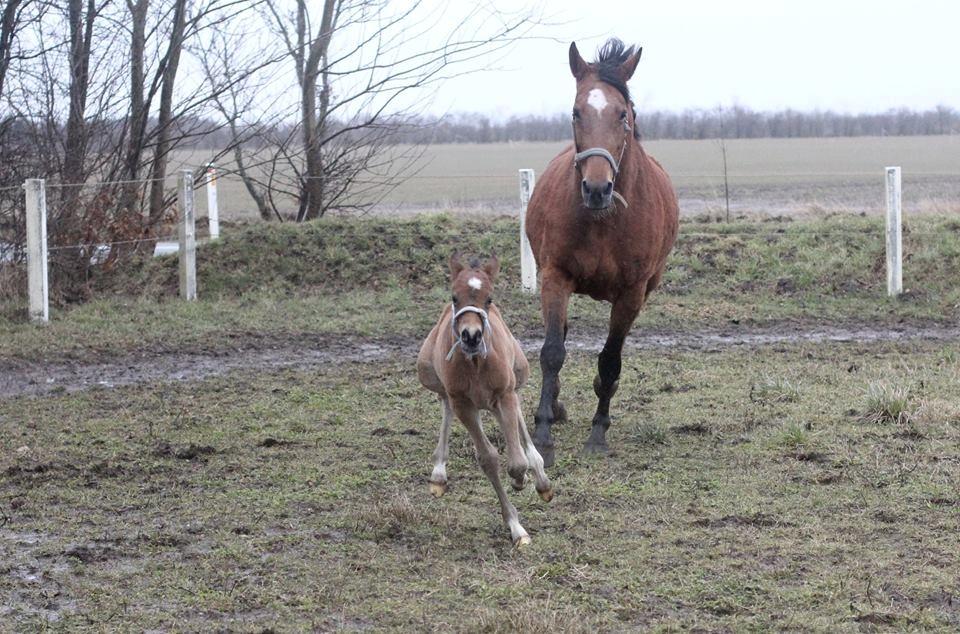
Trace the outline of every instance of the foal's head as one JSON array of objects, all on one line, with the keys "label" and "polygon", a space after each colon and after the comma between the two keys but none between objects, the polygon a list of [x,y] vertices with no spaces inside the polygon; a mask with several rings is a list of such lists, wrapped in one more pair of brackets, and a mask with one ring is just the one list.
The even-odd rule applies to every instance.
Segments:
[{"label": "foal's head", "polygon": [[634,114],[626,82],[632,77],[643,49],[625,46],[620,40],[612,38],[601,48],[594,64],[586,63],[579,53],[575,43],[570,43],[569,58],[571,71],[577,82],[577,91],[573,111],[573,126],[576,157],[575,164],[579,172],[583,204],[590,209],[605,209],[610,207],[619,166],[635,127]]},{"label": "foal's head", "polygon": [[454,315],[463,310],[454,320],[453,331],[460,340],[461,349],[469,356],[479,353],[483,347],[483,341],[485,326],[485,316],[492,303],[493,284],[499,271],[499,262],[495,256],[482,262],[477,259],[472,259],[465,263],[459,253],[454,253],[449,261],[452,281],[452,300]]}]

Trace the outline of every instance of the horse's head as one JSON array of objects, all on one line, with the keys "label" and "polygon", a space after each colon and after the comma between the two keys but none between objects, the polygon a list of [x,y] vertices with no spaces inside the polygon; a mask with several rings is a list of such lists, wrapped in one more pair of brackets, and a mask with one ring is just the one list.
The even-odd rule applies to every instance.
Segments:
[{"label": "horse's head", "polygon": [[479,353],[486,354],[489,342],[484,340],[485,335],[489,340],[489,322],[487,313],[492,303],[493,286],[499,270],[499,262],[495,256],[481,262],[474,258],[465,264],[459,253],[454,253],[450,260],[450,267],[452,283],[452,300],[453,314],[451,326],[455,337],[464,353],[470,358]]},{"label": "horse's head", "polygon": [[621,40],[609,39],[601,49],[594,64],[585,62],[579,53],[575,43],[570,43],[569,60],[571,71],[577,82],[577,89],[573,112],[573,126],[576,157],[574,162],[579,174],[583,204],[590,209],[606,209],[611,206],[617,174],[635,125],[633,110],[626,83],[632,77],[641,55],[642,48],[625,47]]}]

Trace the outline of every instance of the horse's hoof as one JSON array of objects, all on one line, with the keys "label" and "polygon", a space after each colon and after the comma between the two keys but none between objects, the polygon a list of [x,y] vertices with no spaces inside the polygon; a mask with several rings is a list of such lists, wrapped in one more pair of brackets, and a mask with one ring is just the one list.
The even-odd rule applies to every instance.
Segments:
[{"label": "horse's hoof", "polygon": [[518,492],[524,490],[526,483],[526,478],[520,481],[515,480],[511,480],[511,484],[513,489]]},{"label": "horse's hoof", "polygon": [[518,549],[518,550],[530,545],[532,541],[528,534],[524,534],[517,538],[514,542],[514,547]]},{"label": "horse's hoof", "polygon": [[429,484],[430,493],[435,497],[439,498],[443,496],[447,490],[447,486],[446,482],[442,483],[432,482],[432,480]]},{"label": "horse's hoof", "polygon": [[584,446],[581,453],[588,455],[606,455],[610,453],[609,447],[606,442],[598,442],[588,441]]},{"label": "horse's hoof", "polygon": [[551,488],[543,490],[538,490],[539,495],[543,501],[549,503],[553,499],[554,495],[554,490]]},{"label": "horse's hoof", "polygon": [[567,412],[565,406],[559,401],[554,404],[553,408],[554,418],[554,424],[559,423],[563,423],[567,422]]}]

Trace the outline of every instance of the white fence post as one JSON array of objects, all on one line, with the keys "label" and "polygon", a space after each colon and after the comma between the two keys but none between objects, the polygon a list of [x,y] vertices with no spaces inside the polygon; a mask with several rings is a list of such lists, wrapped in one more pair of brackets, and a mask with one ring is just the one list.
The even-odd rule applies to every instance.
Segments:
[{"label": "white fence post", "polygon": [[220,234],[219,227],[218,200],[217,191],[217,173],[215,164],[211,163],[207,165],[206,172],[207,179],[206,181],[207,211],[209,226],[209,232],[211,240],[217,240]]},{"label": "white fence post", "polygon": [[537,275],[536,262],[526,232],[526,219],[527,207],[535,185],[535,174],[533,169],[519,169],[520,187],[520,251],[522,288],[525,292],[535,293],[537,289]]},{"label": "white fence post", "polygon": [[887,283],[888,295],[894,297],[902,293],[902,217],[901,194],[901,167],[886,167],[886,249]]},{"label": "white fence post", "polygon": [[193,176],[191,170],[181,170],[178,185],[178,199],[180,216],[179,233],[179,293],[181,298],[189,301],[196,300],[197,296],[196,271],[196,244]]},{"label": "white fence post", "polygon": [[25,193],[27,265],[28,273],[29,314],[31,320],[47,323],[49,318],[48,259],[46,218],[45,179],[27,179],[24,185]]}]

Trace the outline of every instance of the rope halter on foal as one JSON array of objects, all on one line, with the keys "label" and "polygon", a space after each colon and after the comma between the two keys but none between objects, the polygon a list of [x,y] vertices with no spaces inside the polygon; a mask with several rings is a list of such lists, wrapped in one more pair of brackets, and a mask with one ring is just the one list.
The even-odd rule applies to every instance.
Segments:
[{"label": "rope halter on foal", "polygon": [[480,316],[483,324],[483,328],[481,334],[481,347],[480,354],[482,358],[486,358],[488,354],[488,348],[487,341],[489,335],[483,336],[488,333],[492,334],[492,330],[490,326],[488,314],[485,310],[475,306],[466,306],[457,311],[455,304],[451,304],[453,313],[451,319],[451,328],[455,340],[446,357],[446,361],[451,361],[458,345],[469,360],[477,353],[469,353],[462,348],[463,343],[461,335],[457,332],[456,323],[459,317],[466,313],[471,312]]}]

